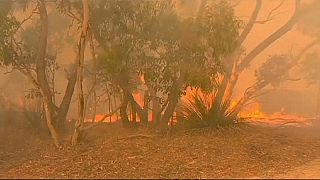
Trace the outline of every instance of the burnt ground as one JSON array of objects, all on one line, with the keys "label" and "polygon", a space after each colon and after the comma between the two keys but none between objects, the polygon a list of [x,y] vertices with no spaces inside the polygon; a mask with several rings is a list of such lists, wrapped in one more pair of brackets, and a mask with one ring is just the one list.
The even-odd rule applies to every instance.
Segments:
[{"label": "burnt ground", "polygon": [[56,149],[47,136],[43,137],[33,132],[25,132],[10,128],[0,131],[0,178],[252,178],[297,177],[291,172],[298,172],[304,169],[313,172],[312,168],[317,166],[316,162],[320,155],[320,130],[313,128],[296,128],[292,127],[274,128],[251,125],[240,125],[239,127],[222,130],[199,129],[195,130],[179,130],[164,136],[160,136],[150,130],[142,128],[130,129],[123,128],[116,124],[112,125],[105,124],[89,130],[85,134],[82,143],[75,147],[69,147],[69,141],[70,135],[65,135],[63,149]]}]

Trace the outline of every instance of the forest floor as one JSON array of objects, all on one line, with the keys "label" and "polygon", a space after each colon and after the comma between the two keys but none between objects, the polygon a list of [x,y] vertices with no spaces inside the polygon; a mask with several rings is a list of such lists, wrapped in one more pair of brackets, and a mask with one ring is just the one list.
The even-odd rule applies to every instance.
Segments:
[{"label": "forest floor", "polygon": [[68,146],[70,136],[65,136],[63,149],[56,149],[49,140],[32,133],[27,134],[22,132],[8,133],[0,130],[0,178],[320,178],[320,162],[320,132],[318,128],[304,127],[290,127],[274,128],[255,125],[242,125],[238,127],[218,131],[210,129],[185,130],[178,130],[164,136],[160,136],[150,130],[144,128],[126,129],[116,124],[112,125],[105,124],[87,131],[81,144],[75,147]]}]

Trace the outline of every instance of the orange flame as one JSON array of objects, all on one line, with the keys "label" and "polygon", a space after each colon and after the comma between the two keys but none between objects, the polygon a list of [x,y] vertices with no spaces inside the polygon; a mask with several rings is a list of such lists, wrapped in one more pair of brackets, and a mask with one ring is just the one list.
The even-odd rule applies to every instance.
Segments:
[{"label": "orange flame", "polygon": [[259,103],[255,103],[245,109],[239,113],[239,117],[246,119],[246,121],[253,123],[262,123],[267,125],[276,126],[283,125],[304,126],[309,126],[311,123],[312,118],[309,118],[292,114],[288,114],[286,113],[284,108],[281,108],[281,110],[272,114],[268,115],[265,113],[261,111],[261,104]]}]

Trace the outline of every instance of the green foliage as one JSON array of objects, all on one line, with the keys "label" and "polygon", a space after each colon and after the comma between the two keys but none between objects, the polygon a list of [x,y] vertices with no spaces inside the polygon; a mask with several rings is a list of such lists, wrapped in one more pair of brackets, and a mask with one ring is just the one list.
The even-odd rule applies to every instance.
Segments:
[{"label": "green foliage", "polygon": [[214,86],[214,82],[217,72],[222,72],[221,60],[228,54],[234,50],[236,44],[236,40],[238,36],[239,22],[234,16],[232,8],[224,1],[219,1],[215,3],[211,3],[201,15],[195,19],[192,18],[181,20],[173,13],[165,13],[160,15],[158,19],[154,20],[154,29],[157,29],[150,38],[150,49],[159,52],[159,47],[165,48],[165,52],[159,53],[159,59],[150,60],[143,65],[148,65],[145,70],[146,74],[152,74],[149,76],[149,83],[156,89],[162,88],[161,90],[165,93],[172,88],[172,82],[177,78],[177,74],[184,76],[183,82],[182,93],[188,87],[197,87],[210,92]]},{"label": "green foliage", "polygon": [[286,55],[282,54],[280,55],[274,55],[267,59],[258,70],[255,71],[255,75],[258,82],[269,82],[271,85],[275,87],[279,86],[281,82],[288,78],[289,74],[290,64],[292,60],[291,56]]},{"label": "green foliage", "polygon": [[207,33],[209,37],[208,43],[210,47],[214,48],[214,53],[215,59],[222,59],[226,54],[230,54],[234,50],[237,45],[237,39],[239,34],[239,30],[241,23],[239,19],[235,17],[234,10],[228,3],[228,1],[221,0],[215,2],[207,9],[203,18],[204,24],[206,24],[202,33]]},{"label": "green foliage", "polygon": [[28,99],[32,99],[41,98],[43,97],[39,89],[40,88],[31,88],[26,91],[25,92],[25,98]]},{"label": "green foliage", "polygon": [[226,55],[233,51],[236,45],[236,40],[238,36],[239,22],[234,16],[233,9],[224,1],[213,3],[204,11],[200,17],[181,20],[174,12],[169,1],[130,1],[126,0],[116,1],[98,1],[91,12],[91,18],[92,29],[98,42],[102,47],[104,52],[100,56],[101,67],[104,67],[105,74],[113,77],[117,75],[121,72],[144,75],[144,80],[157,91],[167,94],[173,87],[173,82],[182,76],[183,86],[178,87],[182,94],[186,87],[198,87],[208,91],[212,90],[213,86],[213,81],[218,72],[222,72],[222,68],[220,62]]},{"label": "green foliage", "polygon": [[0,14],[0,61],[1,65],[11,65],[12,63],[12,61],[15,57],[16,56],[14,51],[13,48],[15,45],[13,40],[14,32],[15,34],[17,27],[18,29],[18,23],[15,18],[9,17],[3,14]]},{"label": "green foliage", "polygon": [[190,97],[186,98],[188,99],[182,103],[178,110],[178,123],[189,128],[212,127],[217,128],[231,126],[237,122],[237,117],[229,113],[230,102],[227,102],[218,106],[216,105],[221,103],[215,103],[216,99],[216,93],[202,93],[197,91],[192,93]]},{"label": "green foliage", "polygon": [[[26,70],[27,68],[29,72],[33,73],[35,66],[35,62],[37,58],[37,53],[39,49],[39,44],[38,42],[40,26],[38,21],[35,22],[23,28],[20,28],[21,22],[17,21],[13,16],[12,18],[10,14],[0,13],[0,65],[15,69],[21,69]],[[62,46],[63,42],[61,38],[67,27],[66,20],[53,10],[49,15],[49,23],[48,48],[46,56],[46,69],[48,77],[53,75],[53,70],[57,70],[59,67],[56,62],[57,49],[58,45]],[[21,1],[10,4],[10,8],[27,8],[29,3],[25,1]],[[60,36],[60,38],[56,37]]]}]

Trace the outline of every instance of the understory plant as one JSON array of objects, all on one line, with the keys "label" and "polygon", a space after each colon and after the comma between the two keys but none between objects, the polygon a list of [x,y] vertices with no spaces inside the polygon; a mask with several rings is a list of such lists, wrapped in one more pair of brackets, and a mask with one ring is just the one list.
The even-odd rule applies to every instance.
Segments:
[{"label": "understory plant", "polygon": [[189,128],[201,128],[205,127],[222,128],[231,126],[238,122],[237,116],[233,111],[230,100],[227,100],[223,102],[218,102],[217,93],[215,92],[204,92],[197,90],[192,92],[183,99],[177,111],[177,124]]}]

